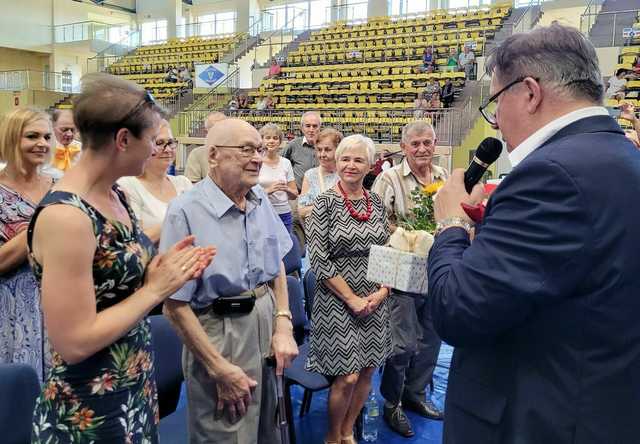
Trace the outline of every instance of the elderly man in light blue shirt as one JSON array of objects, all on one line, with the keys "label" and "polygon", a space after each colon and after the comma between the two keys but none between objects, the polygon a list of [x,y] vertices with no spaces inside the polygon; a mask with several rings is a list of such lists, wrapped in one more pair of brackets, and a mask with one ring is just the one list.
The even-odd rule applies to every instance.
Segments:
[{"label": "elderly man in light blue shirt", "polygon": [[263,154],[260,135],[250,124],[238,119],[228,119],[213,126],[209,131],[206,144],[211,166],[209,176],[172,201],[167,212],[161,236],[160,249],[164,250],[186,235],[195,235],[197,245],[216,246],[216,258],[198,280],[190,282],[165,302],[164,311],[184,341],[183,366],[187,385],[190,443],[279,443],[279,436],[274,414],[276,407],[275,379],[264,358],[274,354],[277,373],[281,374],[298,352],[293,338],[283,258],[292,246],[291,238],[257,182]]}]

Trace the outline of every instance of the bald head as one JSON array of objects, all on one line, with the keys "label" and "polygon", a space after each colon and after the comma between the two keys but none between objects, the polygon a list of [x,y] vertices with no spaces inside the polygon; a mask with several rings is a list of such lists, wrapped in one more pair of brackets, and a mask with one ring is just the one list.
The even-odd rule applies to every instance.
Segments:
[{"label": "bald head", "polygon": [[261,138],[257,130],[250,124],[243,120],[235,118],[225,118],[224,121],[218,121],[210,128],[207,134],[206,141],[207,146],[216,145],[216,146],[231,145],[243,145],[249,143],[260,144]]},{"label": "bald head", "polygon": [[226,115],[221,112],[213,112],[209,114],[205,120],[205,125],[204,123],[205,128],[207,131],[211,129],[217,122],[227,119]]},{"label": "bald head", "polygon": [[233,118],[218,122],[209,130],[206,140],[209,151],[210,177],[232,198],[245,195],[250,189],[258,183],[259,172],[262,164],[262,157],[257,155],[257,151],[262,144],[262,140],[257,130],[244,120]]}]

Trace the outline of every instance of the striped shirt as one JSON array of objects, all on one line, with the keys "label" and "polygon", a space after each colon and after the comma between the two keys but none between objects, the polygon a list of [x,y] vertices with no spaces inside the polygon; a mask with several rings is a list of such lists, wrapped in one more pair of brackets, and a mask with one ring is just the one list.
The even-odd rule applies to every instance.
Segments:
[{"label": "striped shirt", "polygon": [[[411,191],[428,184],[420,182],[411,170],[406,158],[400,164],[384,171],[379,175],[373,185],[372,190],[380,196],[387,211],[389,216],[390,224],[397,225],[398,219],[406,217],[414,206],[411,196]],[[449,177],[447,172],[444,168],[431,164],[431,182],[440,180],[445,181]]]}]

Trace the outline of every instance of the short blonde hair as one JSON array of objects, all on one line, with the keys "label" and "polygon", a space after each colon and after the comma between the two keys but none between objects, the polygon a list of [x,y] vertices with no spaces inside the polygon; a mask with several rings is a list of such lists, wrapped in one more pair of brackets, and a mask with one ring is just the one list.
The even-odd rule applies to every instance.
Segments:
[{"label": "short blonde hair", "polygon": [[364,147],[367,152],[367,159],[370,167],[375,163],[375,147],[374,143],[371,138],[358,134],[345,137],[339,144],[336,150],[335,155],[336,160],[338,160],[344,151],[356,147]]},{"label": "short blonde hair", "polygon": [[283,133],[280,128],[276,124],[272,123],[268,123],[266,124],[260,128],[259,133],[261,137],[263,137],[267,135],[274,135],[279,138],[280,142],[282,142],[284,137]]},{"label": "short blonde hair", "polygon": [[8,164],[14,165],[18,171],[24,171],[22,163],[21,146],[21,141],[24,129],[28,125],[40,120],[46,120],[51,128],[51,121],[48,114],[35,108],[27,107],[20,107],[11,111],[4,116],[0,124],[0,159]]}]

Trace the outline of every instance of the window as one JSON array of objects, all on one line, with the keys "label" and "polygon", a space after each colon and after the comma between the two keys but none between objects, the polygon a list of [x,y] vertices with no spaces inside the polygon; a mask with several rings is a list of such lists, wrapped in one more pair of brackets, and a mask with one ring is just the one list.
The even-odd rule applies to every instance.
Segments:
[{"label": "window", "polygon": [[215,35],[215,26],[216,14],[209,14],[207,15],[203,15],[198,17],[198,35]]},{"label": "window", "polygon": [[368,15],[368,2],[360,0],[347,0],[346,5],[346,17],[341,17],[349,21],[356,20],[366,20]]},{"label": "window", "polygon": [[449,0],[449,4],[448,8],[451,9],[464,8],[468,8],[469,6],[469,0]]},{"label": "window", "polygon": [[287,28],[291,28],[293,26],[294,29],[305,29],[308,27],[309,15],[309,2],[301,2],[287,5]]},{"label": "window", "polygon": [[264,21],[263,27],[264,31],[270,31],[282,28],[286,24],[287,20],[287,6],[282,6],[278,7],[267,8],[265,11],[266,14],[263,15]]},{"label": "window", "polygon": [[331,0],[317,0],[309,2],[309,27],[314,28],[320,27],[329,23],[331,19],[330,12]]},{"label": "window", "polygon": [[149,22],[143,23],[141,27],[142,35],[142,43],[147,44],[155,42],[162,42],[167,40],[167,20],[157,20],[159,21]]},{"label": "window", "polygon": [[236,12],[224,12],[216,14],[216,34],[229,34],[235,32],[236,24]]},{"label": "window", "polygon": [[128,24],[123,26],[113,26],[108,29],[108,41],[111,43],[118,43],[124,40],[128,36],[129,32],[129,28]]},{"label": "window", "polygon": [[223,12],[221,13],[203,15],[198,17],[197,31],[196,35],[206,36],[213,35],[227,34],[235,32],[236,24],[236,12]]}]

